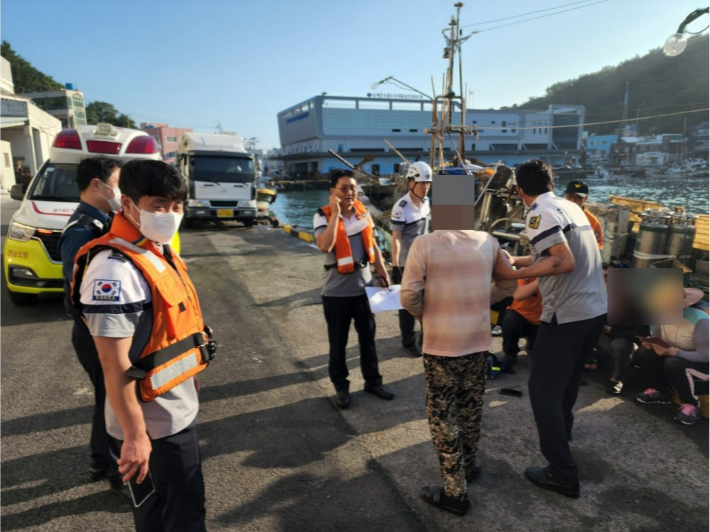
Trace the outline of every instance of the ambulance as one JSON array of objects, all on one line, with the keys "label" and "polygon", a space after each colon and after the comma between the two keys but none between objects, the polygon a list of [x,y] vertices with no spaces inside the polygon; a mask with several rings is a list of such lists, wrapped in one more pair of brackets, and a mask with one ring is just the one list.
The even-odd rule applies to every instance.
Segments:
[{"label": "ambulance", "polygon": [[80,161],[87,157],[104,156],[124,162],[134,159],[161,160],[160,146],[153,137],[142,131],[112,126],[111,124],[102,123],[97,125],[63,130],[56,136],[49,157],[29,184],[15,184],[11,190],[11,198],[22,201],[21,206],[11,219],[5,241],[3,265],[10,302],[20,305],[36,302],[39,294],[52,293],[63,293],[62,263],[58,244],[63,229],[79,202],[79,191],[76,182],[76,171]]}]

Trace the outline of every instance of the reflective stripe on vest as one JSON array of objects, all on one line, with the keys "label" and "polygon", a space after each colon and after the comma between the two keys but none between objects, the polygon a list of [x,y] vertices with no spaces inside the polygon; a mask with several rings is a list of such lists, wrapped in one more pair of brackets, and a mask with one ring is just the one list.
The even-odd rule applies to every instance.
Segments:
[{"label": "reflective stripe on vest", "polygon": [[[336,231],[336,240],[334,250],[336,258],[337,273],[344,274],[352,273],[356,270],[349,239],[342,219],[338,219]],[[361,233],[365,250],[367,255],[367,261],[374,264],[375,258],[375,248],[373,228],[369,220],[368,212],[365,207],[360,201],[356,200],[354,203],[357,219],[359,220],[365,217],[367,222]],[[329,206],[320,208],[327,220],[330,220],[332,212]],[[326,266],[326,270],[331,269]]]},{"label": "reflective stripe on vest", "polygon": [[353,258],[352,256],[348,256],[337,260],[338,267],[343,266],[350,264],[353,264]]},{"label": "reflective stripe on vest", "polygon": [[174,363],[164,366],[162,370],[157,370],[149,376],[151,385],[154,390],[160,389],[165,386],[175,379],[195,368],[199,365],[198,357],[196,353],[192,353],[186,357],[175,361]]},{"label": "reflective stripe on vest", "polygon": [[[153,324],[149,339],[140,355],[140,359],[156,360],[155,353],[162,352],[158,366],[144,367],[143,377],[138,380],[139,397],[144,402],[148,402],[192,377],[205,369],[208,362],[202,355],[201,348],[193,338],[202,338],[204,327],[200,308],[195,289],[187,274],[187,268],[177,255],[172,255],[175,269],[152,243],[146,241],[135,227],[120,212],[115,218],[109,233],[88,243],[77,252],[71,291],[73,305],[81,309],[80,294],[81,281],[91,259],[99,250],[114,249],[122,253],[143,275],[152,293]],[[140,367],[140,360],[134,365]],[[186,341],[178,346],[174,345]]]}]

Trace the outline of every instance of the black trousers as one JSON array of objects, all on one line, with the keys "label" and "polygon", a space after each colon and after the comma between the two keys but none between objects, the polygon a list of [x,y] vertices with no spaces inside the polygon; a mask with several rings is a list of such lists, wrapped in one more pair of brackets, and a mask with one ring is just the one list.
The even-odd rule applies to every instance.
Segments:
[{"label": "black trousers", "polygon": [[587,357],[594,347],[606,321],[606,314],[595,318],[563,324],[559,324],[554,315],[551,323],[541,323],[536,339],[529,380],[529,394],[540,442],[541,452],[548,462],[552,475],[561,482],[574,484],[578,483],[578,469],[569,449],[568,439],[571,435],[574,418],[572,411],[578,394],[580,375]]},{"label": "black trousers", "polygon": [[641,348],[633,355],[634,363],[639,366],[639,377],[642,385],[663,391],[670,391],[671,387],[677,392],[682,403],[698,406],[697,395],[708,394],[708,363],[697,363],[675,356],[659,356],[652,350]]},{"label": "black trousers", "polygon": [[627,369],[634,350],[634,345],[632,341],[627,338],[617,337],[619,338],[613,338],[604,332],[598,340],[598,344],[606,355],[610,358],[611,374],[611,378],[617,381],[625,381],[627,378]]},{"label": "black trousers", "polygon": [[524,338],[528,339],[530,347],[533,348],[539,326],[533,324],[527,321],[524,317],[514,310],[508,309],[505,313],[501,326],[502,332],[502,345],[504,353],[513,360],[515,360],[520,350],[518,344],[520,339]]},{"label": "black trousers", "polygon": [[360,364],[363,377],[367,385],[382,385],[382,378],[379,372],[375,343],[376,326],[374,316],[370,309],[367,296],[363,295],[354,297],[322,297],[325,317],[327,323],[329,343],[329,376],[337,392],[349,388],[348,371],[346,360],[346,348],[351,321],[353,321],[358,335],[358,341],[360,349]]},{"label": "black trousers", "polygon": [[[164,438],[151,440],[152,449],[149,462],[149,469],[155,491],[139,508],[132,507],[136,532],[205,532],[205,493],[198,437],[194,421],[190,426],[178,433]],[[121,441],[112,440],[111,444],[112,452],[119,457]]]},{"label": "black trousers", "polygon": [[106,400],[106,393],[103,373],[95,343],[85,324],[75,321],[72,331],[72,342],[79,361],[89,377],[94,389],[94,407],[92,415],[92,422],[90,444],[91,462],[93,467],[99,468],[106,467],[109,479],[114,483],[119,482],[120,475],[115,461],[109,453],[109,440],[111,439],[106,430],[104,409]]},{"label": "black trousers", "polygon": [[[400,330],[402,338],[402,345],[406,347],[415,345],[416,341],[415,332],[415,318],[407,311],[401,308],[398,312]],[[404,272],[404,267],[393,267],[392,274],[392,284],[401,284],[402,279]],[[420,336],[419,344],[422,345],[422,337]]]}]

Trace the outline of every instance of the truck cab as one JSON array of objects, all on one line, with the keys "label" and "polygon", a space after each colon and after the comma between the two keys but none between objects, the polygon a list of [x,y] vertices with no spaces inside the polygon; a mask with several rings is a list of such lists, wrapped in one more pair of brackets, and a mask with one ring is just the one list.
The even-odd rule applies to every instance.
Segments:
[{"label": "truck cab", "polygon": [[256,181],[258,170],[254,156],[245,150],[243,138],[236,135],[217,134],[185,133],[181,139],[178,155],[178,167],[188,184],[188,199],[185,206],[185,223],[189,228],[196,220],[211,221],[239,221],[248,227],[254,225],[257,213],[256,200]]}]

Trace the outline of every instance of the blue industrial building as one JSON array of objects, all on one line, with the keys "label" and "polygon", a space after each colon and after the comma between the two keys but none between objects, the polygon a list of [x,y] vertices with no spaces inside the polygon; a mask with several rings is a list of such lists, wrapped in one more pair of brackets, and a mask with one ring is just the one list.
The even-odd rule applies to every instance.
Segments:
[{"label": "blue industrial building", "polygon": [[[410,97],[355,97],[331,96],[323,94],[309,99],[278,113],[278,121],[281,147],[277,154],[270,157],[282,163],[286,173],[294,177],[307,178],[344,165],[327,151],[332,150],[353,164],[357,164],[367,155],[375,158],[363,165],[364,169],[375,175],[386,175],[397,171],[401,160],[385,143],[385,138],[410,160],[418,158],[428,161],[431,139],[425,130],[432,126],[432,104],[429,100]],[[491,163],[501,161],[510,166],[534,158],[545,160],[553,164],[574,164],[578,162],[585,110],[582,105],[550,105],[545,111],[536,111],[516,109],[496,110],[466,110],[465,124],[478,127],[478,138],[467,137],[465,158]],[[444,149],[452,159],[458,146],[458,135],[451,135],[450,146]],[[452,118],[452,124],[460,124],[460,113],[455,109]]]}]

